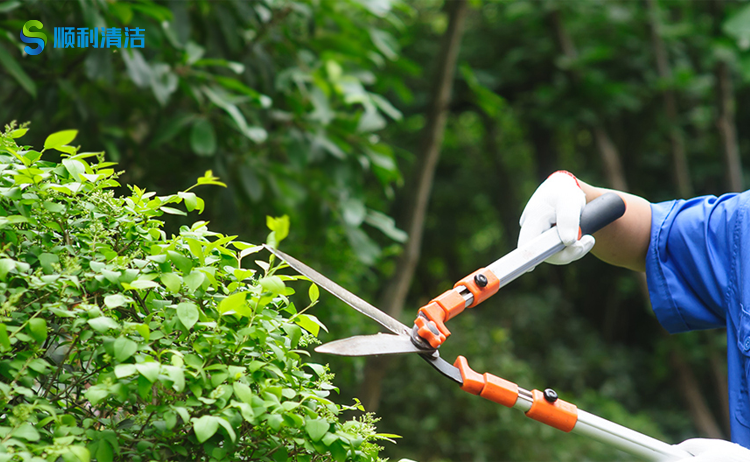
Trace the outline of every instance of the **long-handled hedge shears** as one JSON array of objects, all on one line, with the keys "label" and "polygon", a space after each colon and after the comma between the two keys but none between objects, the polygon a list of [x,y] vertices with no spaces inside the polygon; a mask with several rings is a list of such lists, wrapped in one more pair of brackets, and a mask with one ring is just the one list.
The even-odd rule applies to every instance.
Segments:
[{"label": "long-handled hedge shears", "polygon": [[[336,284],[313,269],[281,251],[267,247],[270,251],[283,260],[291,267],[356,310],[376,321],[391,332],[351,337],[327,343],[316,348],[317,352],[347,356],[360,356],[411,353],[418,354],[444,376],[460,385],[463,390],[502,405],[519,409],[529,417],[563,431],[585,435],[650,461],[669,461],[692,457],[690,453],[679,448],[578,409],[575,405],[558,398],[554,390],[526,390],[511,382],[489,373],[480,374],[472,370],[463,356],[459,356],[452,365],[440,357],[438,348],[450,334],[444,323],[468,308],[472,308],[497,292],[501,288],[564,248],[556,229],[552,228],[529,243],[511,252],[487,267],[478,270],[457,282],[454,287],[420,308],[413,327],[407,326]],[[592,201],[585,207],[581,216],[580,235],[594,233],[623,215],[626,206],[619,196],[613,193],[607,193]]]}]

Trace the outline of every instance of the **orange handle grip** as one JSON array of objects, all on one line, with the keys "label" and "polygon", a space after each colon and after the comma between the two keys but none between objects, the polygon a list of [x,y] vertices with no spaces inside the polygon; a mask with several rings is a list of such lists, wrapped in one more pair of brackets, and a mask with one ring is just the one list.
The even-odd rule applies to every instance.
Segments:
[{"label": "orange handle grip", "polygon": [[453,289],[447,291],[432,300],[426,305],[419,309],[419,315],[415,321],[418,329],[418,334],[434,348],[439,347],[451,334],[445,325],[445,321],[451,319],[464,311],[466,302],[458,289],[459,285],[465,287],[472,293],[473,301],[467,308],[472,308],[488,298],[499,290],[499,280],[489,269],[482,268],[467,276],[455,284]]},{"label": "orange handle grip", "polygon": [[473,294],[473,303],[467,308],[472,308],[496,293],[499,289],[499,280],[492,271],[486,268],[481,268],[457,282],[453,287],[464,286]]},{"label": "orange handle grip", "polygon": [[[463,381],[461,389],[507,407],[512,407],[516,404],[519,394],[519,387],[514,383],[488,373],[480,374],[471,369],[466,358],[459,355],[453,365],[460,370]],[[531,390],[533,401],[531,407],[526,413],[528,417],[563,431],[570,432],[576,425],[578,418],[577,406],[573,404],[560,399],[553,393],[552,399],[547,399],[544,393],[538,390]]]},{"label": "orange handle grip", "polygon": [[519,389],[516,384],[488,373],[480,374],[472,370],[469,366],[466,358],[459,355],[453,365],[459,369],[463,379],[462,390],[466,391],[507,407],[513,407],[518,399]]},{"label": "orange handle grip", "polygon": [[577,406],[573,404],[560,399],[555,399],[551,402],[546,399],[543,392],[536,390],[532,390],[533,402],[532,407],[525,413],[528,417],[546,424],[565,432],[570,432],[575,427],[578,417]]}]

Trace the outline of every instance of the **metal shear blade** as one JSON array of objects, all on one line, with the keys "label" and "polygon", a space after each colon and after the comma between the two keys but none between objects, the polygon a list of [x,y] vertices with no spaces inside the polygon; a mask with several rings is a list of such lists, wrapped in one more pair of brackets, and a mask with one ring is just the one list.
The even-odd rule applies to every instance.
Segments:
[{"label": "metal shear blade", "polygon": [[363,356],[393,354],[416,353],[431,353],[432,351],[419,348],[414,344],[409,336],[379,333],[374,335],[364,335],[351,337],[330,342],[315,348],[315,352],[345,356]]},{"label": "metal shear blade", "polygon": [[[265,248],[282,260],[295,270],[307,277],[313,282],[361,313],[376,321],[396,335],[384,334],[377,334],[373,336],[365,336],[353,337],[327,343],[316,348],[318,352],[348,356],[357,356],[416,352],[442,374],[460,385],[464,383],[459,369],[442,359],[436,350],[420,348],[412,342],[411,335],[412,329],[353,294],[303,263],[280,251],[264,244]],[[368,345],[373,349],[368,349]]]}]

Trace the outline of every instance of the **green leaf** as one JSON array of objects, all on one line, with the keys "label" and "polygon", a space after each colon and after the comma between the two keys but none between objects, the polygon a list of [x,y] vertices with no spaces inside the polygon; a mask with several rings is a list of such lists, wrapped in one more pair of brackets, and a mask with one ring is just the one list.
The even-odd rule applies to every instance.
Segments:
[{"label": "green leaf", "polygon": [[160,369],[160,364],[155,362],[144,362],[136,365],[137,371],[144,377],[153,383],[157,380]]},{"label": "green leaf", "polygon": [[178,196],[183,199],[186,207],[189,212],[191,212],[197,208],[199,209],[199,213],[202,213],[203,209],[198,207],[198,197],[194,193],[188,192],[178,192]]},{"label": "green leaf", "polygon": [[219,425],[218,417],[210,416],[203,416],[198,419],[193,419],[193,427],[197,438],[200,443],[203,443],[214,435],[218,429]]},{"label": "green leaf", "polygon": [[96,385],[89,388],[84,394],[87,400],[91,401],[91,404],[96,405],[103,400],[109,395],[109,392],[105,386],[101,385]]},{"label": "green leaf", "polygon": [[219,178],[213,175],[212,170],[209,170],[205,172],[204,176],[197,179],[197,185],[203,185],[208,184],[221,186],[226,188],[226,184],[219,181],[218,182]]},{"label": "green leaf", "polygon": [[271,276],[267,277],[261,278],[258,281],[264,290],[277,294],[282,293],[284,290],[285,286],[282,280],[277,276]]},{"label": "green leaf", "polygon": [[103,333],[110,329],[119,329],[120,327],[118,323],[111,318],[106,316],[101,316],[96,318],[88,320],[88,324],[95,330],[101,333]]},{"label": "green leaf", "polygon": [[168,214],[174,215],[187,216],[187,215],[184,211],[171,207],[165,206],[163,206],[158,209]]},{"label": "green leaf", "polygon": [[193,293],[196,289],[202,285],[205,279],[205,275],[202,271],[198,270],[193,270],[190,274],[184,277],[184,281],[190,293]]},{"label": "green leaf", "polygon": [[192,127],[190,137],[190,144],[194,153],[200,156],[212,156],[215,154],[217,146],[215,133],[212,124],[206,119],[201,118],[197,120]]},{"label": "green leaf", "polygon": [[169,291],[173,293],[178,293],[180,290],[182,281],[180,277],[174,273],[170,272],[171,273],[164,273],[160,275],[160,280]]},{"label": "green leaf", "polygon": [[184,275],[189,274],[192,268],[192,261],[186,257],[179,253],[174,251],[168,251],[167,254],[169,258],[174,264]]},{"label": "green leaf", "polygon": [[136,326],[136,328],[137,332],[143,337],[146,342],[148,342],[150,338],[150,330],[148,326],[144,324],[140,324]]},{"label": "green leaf", "polygon": [[290,224],[289,216],[285,215],[284,216],[276,218],[268,216],[266,218],[267,227],[273,232],[269,236],[269,245],[276,248],[282,240],[288,236]]},{"label": "green leaf", "polygon": [[98,447],[96,452],[96,456],[97,462],[113,462],[114,458],[114,454],[113,449],[109,442],[103,439],[99,441]]},{"label": "green leaf", "polygon": [[7,274],[15,268],[15,261],[7,258],[2,258],[4,259],[0,259],[0,280],[5,281]]},{"label": "green leaf", "polygon": [[399,42],[390,34],[383,30],[371,28],[369,31],[372,42],[385,57],[392,61],[398,59],[399,53]]},{"label": "green leaf", "polygon": [[55,271],[52,265],[59,262],[59,257],[54,254],[45,252],[38,256],[39,262],[46,274],[50,274]]},{"label": "green leaf", "polygon": [[309,367],[315,372],[318,377],[321,377],[328,372],[326,367],[322,365],[314,363],[304,363],[303,366],[305,366]]},{"label": "green leaf", "polygon": [[115,359],[120,362],[122,362],[129,358],[136,352],[138,348],[137,344],[133,341],[124,337],[120,337],[114,342],[115,354]]},{"label": "green leaf", "polygon": [[220,425],[225,429],[230,438],[233,443],[236,439],[236,435],[234,430],[231,425],[226,419],[217,416],[217,420]]},{"label": "green leaf", "polygon": [[30,362],[28,368],[43,374],[46,374],[50,368],[49,363],[43,359],[37,358]]},{"label": "green leaf", "polygon": [[18,63],[12,55],[8,53],[4,47],[0,47],[0,66],[18,82],[21,87],[33,97],[36,98],[37,92],[36,86],[34,82]]},{"label": "green leaf", "polygon": [[371,210],[369,210],[365,218],[366,223],[377,228],[389,237],[395,241],[402,243],[406,241],[408,237],[407,233],[397,228],[396,228],[394,219],[382,213]]},{"label": "green leaf", "polygon": [[155,281],[143,279],[139,279],[131,282],[129,285],[132,288],[141,290],[155,288],[160,286]]},{"label": "green leaf", "polygon": [[124,306],[133,301],[130,297],[125,296],[121,294],[114,294],[105,297],[104,302],[107,307],[112,309],[117,307]]},{"label": "green leaf", "polygon": [[52,134],[47,137],[44,143],[44,149],[50,149],[55,148],[59,146],[67,145],[75,139],[77,135],[78,131],[76,130],[66,130],[58,132]]},{"label": "green leaf", "polygon": [[296,348],[298,344],[300,337],[301,339],[302,332],[299,326],[294,324],[284,324],[282,327],[285,332],[286,332],[290,339],[292,348]]},{"label": "green leaf", "polygon": [[32,425],[28,423],[23,423],[14,431],[12,435],[17,438],[21,438],[33,442],[40,440],[40,435],[36,428]]},{"label": "green leaf", "polygon": [[218,307],[218,311],[222,314],[230,312],[234,312],[243,316],[251,316],[252,312],[247,305],[246,300],[247,292],[238,292],[227,297],[221,301]]},{"label": "green leaf", "polygon": [[238,91],[250,97],[251,98],[264,109],[271,107],[273,100],[266,95],[261,94],[242,83],[238,80],[233,78],[215,75],[213,79],[227,89]]},{"label": "green leaf", "polygon": [[321,328],[327,332],[328,331],[324,324],[318,320],[318,318],[312,315],[306,314],[302,314],[294,318],[294,322],[307,331],[313,335],[317,337],[318,334]]},{"label": "green leaf", "polygon": [[316,302],[319,298],[319,289],[317,285],[315,284],[313,282],[309,288],[308,292],[311,303],[312,303]]},{"label": "green leaf", "polygon": [[40,318],[36,318],[29,320],[28,325],[29,332],[32,338],[38,343],[43,343],[47,338],[47,325],[45,320]]},{"label": "green leaf", "polygon": [[180,392],[184,391],[185,385],[185,379],[183,370],[181,367],[171,366],[164,366],[164,370],[165,369],[170,380],[173,382],[172,387],[175,391]]},{"label": "green leaf", "polygon": [[182,323],[187,329],[191,329],[196,322],[198,321],[199,317],[199,312],[197,307],[195,304],[187,302],[179,303],[176,308],[178,317]]},{"label": "green leaf", "polygon": [[251,404],[253,396],[255,396],[249,386],[237,381],[235,381],[233,385],[234,394],[239,400],[246,403]]},{"label": "green leaf", "polygon": [[329,422],[323,419],[315,419],[313,420],[308,420],[305,424],[305,429],[307,433],[313,441],[319,441],[328,431],[330,427]]},{"label": "green leaf", "polygon": [[28,131],[27,127],[22,129],[17,129],[10,132],[9,135],[11,138],[16,139],[24,136]]},{"label": "green leaf", "polygon": [[205,95],[215,104],[224,110],[232,118],[240,132],[248,138],[256,143],[261,143],[265,141],[268,135],[265,129],[258,127],[252,127],[248,126],[246,119],[236,105],[231,103],[229,95],[218,87],[212,89],[204,86],[202,89]]},{"label": "green leaf", "polygon": [[11,347],[9,337],[7,333],[7,326],[4,324],[0,323],[0,350],[9,350]]},{"label": "green leaf", "polygon": [[8,13],[21,6],[22,4],[20,0],[10,0],[0,4],[0,13]]},{"label": "green leaf", "polygon": [[115,366],[114,371],[115,375],[118,379],[126,377],[133,375],[137,372],[136,365],[134,364],[122,364]]},{"label": "green leaf", "polygon": [[70,174],[71,177],[75,180],[80,180],[82,174],[86,173],[85,165],[80,161],[73,159],[63,159],[62,163]]},{"label": "green leaf", "polygon": [[90,462],[90,452],[86,447],[74,445],[67,448],[71,453],[77,457],[80,462]]},{"label": "green leaf", "polygon": [[266,420],[268,424],[273,430],[278,432],[280,430],[281,426],[283,423],[283,418],[281,415],[277,414],[270,414],[266,415]]}]

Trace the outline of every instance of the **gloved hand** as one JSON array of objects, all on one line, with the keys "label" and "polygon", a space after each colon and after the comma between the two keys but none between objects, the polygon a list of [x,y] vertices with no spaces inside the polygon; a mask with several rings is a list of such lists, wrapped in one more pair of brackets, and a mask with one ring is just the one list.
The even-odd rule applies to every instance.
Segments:
[{"label": "gloved hand", "polygon": [[696,457],[681,459],[677,462],[750,462],[750,450],[739,445],[728,441],[717,439],[689,439],[676,446],[694,455]]},{"label": "gloved hand", "polygon": [[521,230],[519,235],[518,246],[525,244],[538,236],[555,224],[561,240],[567,247],[546,260],[549,263],[560,265],[567,264],[581,258],[592,249],[595,243],[594,236],[586,235],[578,239],[580,216],[586,202],[585,195],[574,176],[568,172],[558,171],[549,176],[538,188],[527,203],[520,219]]}]

